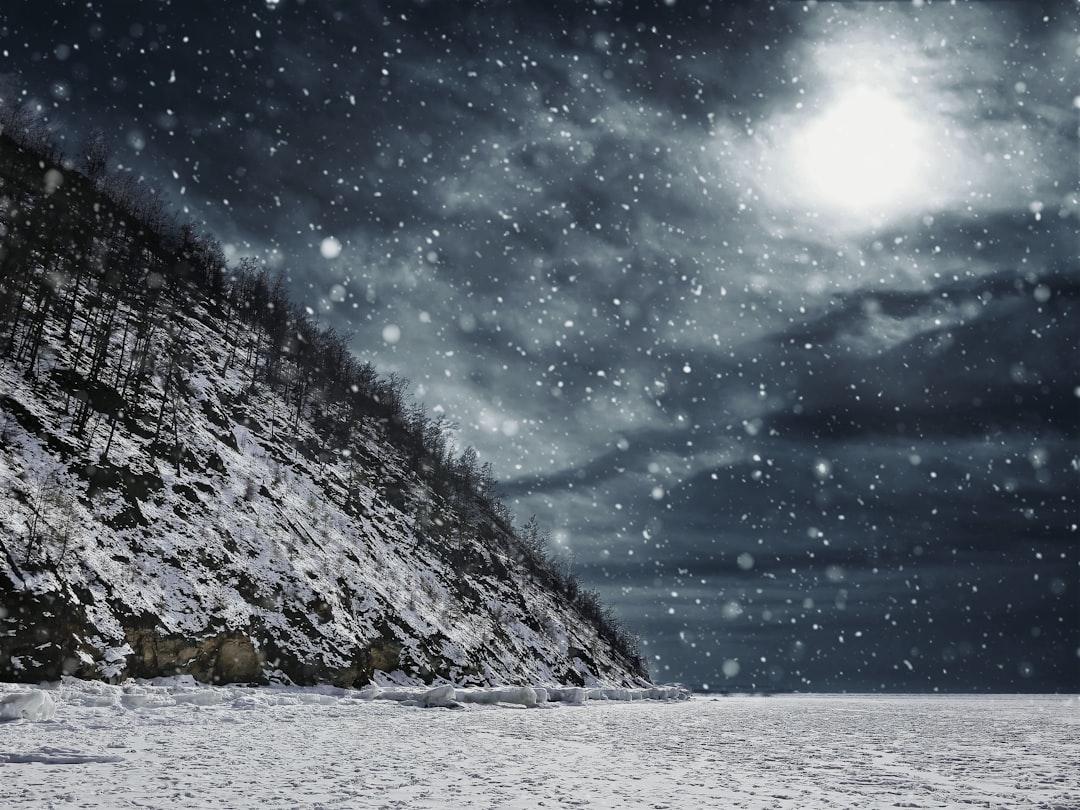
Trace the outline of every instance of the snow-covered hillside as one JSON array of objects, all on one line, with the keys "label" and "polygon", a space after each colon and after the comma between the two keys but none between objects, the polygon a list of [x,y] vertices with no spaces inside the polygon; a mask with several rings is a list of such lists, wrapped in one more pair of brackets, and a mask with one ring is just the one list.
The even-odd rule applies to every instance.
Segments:
[{"label": "snow-covered hillside", "polygon": [[[310,371],[326,358],[300,358],[315,344],[341,350],[299,313],[260,299],[261,316],[243,318],[230,303],[205,291],[228,284],[223,265],[190,254],[210,243],[186,238],[189,251],[168,247],[79,175],[34,159],[5,140],[0,205],[3,245],[0,297],[0,679],[35,681],[68,674],[106,679],[186,673],[208,682],[323,682],[356,687],[380,679],[401,683],[630,685],[644,683],[641,663],[616,644],[571,587],[514,529],[469,462],[450,469],[444,458],[407,443],[418,434],[439,446],[423,421],[410,435],[381,397],[401,395],[394,383],[350,393],[369,410],[341,404]],[[232,279],[231,302],[240,300],[235,284],[266,280],[250,275]],[[209,267],[203,286],[191,278]],[[279,294],[263,285],[253,295]]]}]

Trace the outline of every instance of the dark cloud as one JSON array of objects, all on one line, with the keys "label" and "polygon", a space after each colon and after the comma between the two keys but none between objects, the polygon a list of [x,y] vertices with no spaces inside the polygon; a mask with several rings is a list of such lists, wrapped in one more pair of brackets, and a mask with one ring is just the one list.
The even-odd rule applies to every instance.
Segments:
[{"label": "dark cloud", "polygon": [[[871,4],[395,3],[284,0],[257,4],[41,4],[5,23],[0,73],[42,105],[71,143],[97,125],[116,139],[115,161],[140,173],[242,254],[257,253],[290,275],[295,293],[330,323],[352,332],[357,353],[412,380],[417,398],[461,424],[461,439],[493,463],[518,514],[536,513],[577,567],[645,637],[658,676],[721,688],[1076,689],[1080,681],[1080,579],[1075,551],[1078,479],[1077,264],[1075,9],[1035,4]],[[853,89],[885,96],[923,152],[909,161],[918,183],[873,166],[896,191],[858,200],[860,177],[844,177],[853,200],[808,184],[804,134]]]}]

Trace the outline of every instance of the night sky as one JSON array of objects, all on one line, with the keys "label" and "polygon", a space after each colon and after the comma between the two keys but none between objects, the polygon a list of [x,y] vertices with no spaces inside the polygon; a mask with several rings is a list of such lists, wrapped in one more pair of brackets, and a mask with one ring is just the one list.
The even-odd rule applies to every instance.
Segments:
[{"label": "night sky", "polygon": [[1080,691],[1080,303],[1078,157],[1080,13],[1075,3],[876,3],[360,2],[333,0],[237,2],[15,2],[0,11],[1,94],[40,105],[70,151],[96,126],[113,142],[113,168],[135,172],[225,243],[230,257],[256,255],[289,275],[296,299],[354,336],[356,354],[411,380],[414,399],[459,424],[458,439],[492,464],[519,522],[534,514],[578,572],[642,637],[654,678],[704,689]]}]

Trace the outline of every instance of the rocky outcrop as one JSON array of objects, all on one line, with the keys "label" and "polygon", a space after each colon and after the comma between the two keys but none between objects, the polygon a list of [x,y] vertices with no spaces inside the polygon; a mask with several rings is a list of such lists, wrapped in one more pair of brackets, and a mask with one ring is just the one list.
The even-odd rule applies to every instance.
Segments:
[{"label": "rocky outcrop", "polygon": [[91,678],[101,677],[93,662],[100,660],[104,651],[89,640],[96,636],[95,628],[88,620],[76,594],[57,592],[36,593],[27,588],[15,585],[5,577],[0,577],[0,681],[38,682],[59,680],[63,675]]},{"label": "rocky outcrop", "polygon": [[167,674],[188,674],[205,683],[226,683],[265,682],[263,656],[249,637],[238,633],[227,633],[194,640],[182,636],[163,634],[156,628],[135,628],[127,631],[128,652],[125,672],[128,676],[149,678]]}]

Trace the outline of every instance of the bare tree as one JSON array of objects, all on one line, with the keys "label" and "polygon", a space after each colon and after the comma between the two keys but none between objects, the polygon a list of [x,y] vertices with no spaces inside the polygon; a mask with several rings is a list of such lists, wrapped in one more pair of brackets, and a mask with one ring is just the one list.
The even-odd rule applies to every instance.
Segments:
[{"label": "bare tree", "polygon": [[110,150],[104,133],[101,129],[95,128],[87,136],[83,142],[78,157],[78,167],[86,177],[96,184],[104,178],[107,172]]},{"label": "bare tree", "polygon": [[62,464],[46,470],[34,473],[29,485],[28,502],[31,512],[27,527],[26,542],[23,565],[27,566],[33,563],[59,565],[71,549],[76,529],[72,502],[67,497],[60,487]]}]

